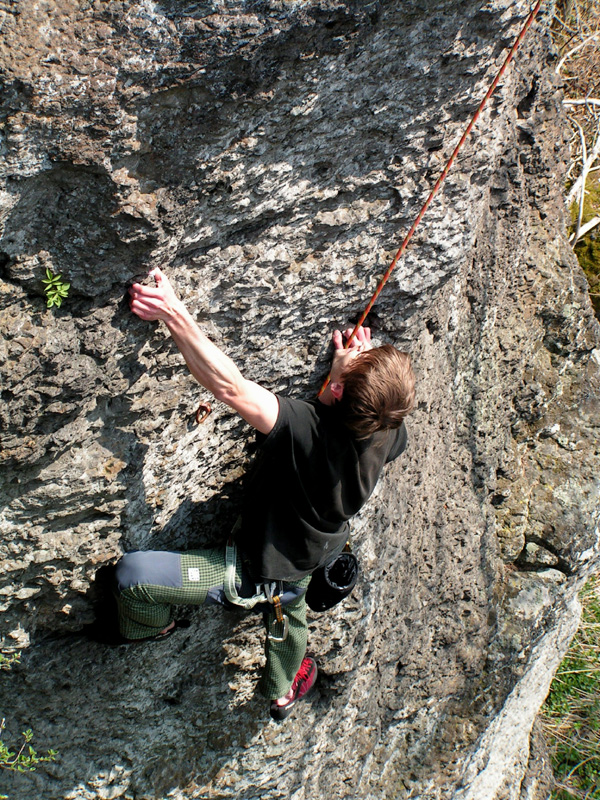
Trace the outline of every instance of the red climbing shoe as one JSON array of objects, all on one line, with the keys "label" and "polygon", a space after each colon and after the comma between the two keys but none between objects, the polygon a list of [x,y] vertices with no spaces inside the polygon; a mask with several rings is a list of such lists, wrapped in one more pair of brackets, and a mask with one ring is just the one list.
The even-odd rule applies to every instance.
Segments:
[{"label": "red climbing shoe", "polygon": [[289,691],[282,700],[286,700],[285,704],[279,704],[277,700],[272,701],[270,708],[270,713],[272,718],[279,721],[284,720],[291,712],[296,702],[308,696],[314,688],[318,673],[316,661],[310,657],[305,657],[302,662]]}]

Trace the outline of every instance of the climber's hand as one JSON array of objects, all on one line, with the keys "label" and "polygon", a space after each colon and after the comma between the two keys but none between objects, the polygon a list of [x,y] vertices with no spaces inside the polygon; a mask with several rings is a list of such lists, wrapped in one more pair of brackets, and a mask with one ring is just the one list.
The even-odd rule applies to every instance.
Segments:
[{"label": "climber's hand", "polygon": [[147,321],[162,320],[166,322],[173,317],[182,304],[177,297],[169,280],[160,269],[156,268],[149,275],[154,279],[156,286],[145,286],[138,283],[133,284],[129,290],[131,311],[142,319]]},{"label": "climber's hand", "polygon": [[331,382],[339,381],[345,371],[349,365],[355,358],[368,350],[372,349],[371,336],[370,328],[361,328],[357,331],[356,335],[348,345],[344,348],[344,339],[348,340],[352,334],[353,328],[347,328],[343,333],[338,330],[334,330],[332,338],[334,349],[333,359],[331,371]]},{"label": "climber's hand", "polygon": [[[352,340],[347,346],[347,349],[357,348],[361,352],[372,349],[373,346],[371,342],[371,328],[361,326]],[[352,334],[353,328],[347,328],[343,333],[344,339],[348,340]]]}]

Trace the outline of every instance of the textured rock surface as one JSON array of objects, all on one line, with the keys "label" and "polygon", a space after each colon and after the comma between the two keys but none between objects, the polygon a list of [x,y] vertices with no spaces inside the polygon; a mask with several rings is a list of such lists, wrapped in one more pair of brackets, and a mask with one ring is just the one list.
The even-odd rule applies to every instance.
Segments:
[{"label": "textured rock surface", "polygon": [[[327,340],[332,327],[357,316],[491,80],[527,11],[525,2],[344,2],[340,0],[193,2],[9,2],[2,4],[3,124],[0,265],[2,404],[2,647],[24,650],[21,665],[2,675],[0,704],[10,738],[32,726],[38,748],[59,748],[61,759],[31,775],[0,775],[13,800],[68,798],[446,798],[538,800],[549,778],[534,719],[577,622],[576,590],[598,562],[598,412],[600,349],[583,277],[565,240],[561,191],[565,145],[559,88],[552,81],[546,10],[487,109],[371,317],[377,337],[411,349],[419,375],[419,407],[410,424],[410,450],[392,467],[354,528],[365,577],[345,607],[311,621],[311,646],[322,666],[318,696],[298,717],[279,727],[254,693],[261,657],[261,630],[256,618],[194,612],[193,627],[161,645],[111,649],[72,635],[92,614],[87,591],[97,568],[133,547],[186,547],[223,535],[234,518],[251,435],[222,405],[198,428],[192,413],[205,394],[189,377],[165,330],[132,318],[122,296],[134,276],[163,263],[209,334],[253,377],[275,390],[311,397],[327,369]],[[48,265],[72,284],[62,309],[47,311],[40,281]]]}]

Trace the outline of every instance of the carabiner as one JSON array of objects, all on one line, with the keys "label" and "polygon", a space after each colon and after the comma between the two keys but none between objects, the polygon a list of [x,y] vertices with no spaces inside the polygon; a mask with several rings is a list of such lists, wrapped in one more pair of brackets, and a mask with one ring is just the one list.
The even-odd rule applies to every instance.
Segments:
[{"label": "carabiner", "polygon": [[268,635],[268,639],[273,642],[282,642],[286,640],[288,636],[289,626],[289,621],[287,615],[283,614],[283,634],[280,638],[275,636],[269,632]]}]

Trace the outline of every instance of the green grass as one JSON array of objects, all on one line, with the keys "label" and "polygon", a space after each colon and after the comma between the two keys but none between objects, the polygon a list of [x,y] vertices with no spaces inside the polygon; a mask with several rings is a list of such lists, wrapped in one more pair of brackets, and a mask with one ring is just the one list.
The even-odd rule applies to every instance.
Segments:
[{"label": "green grass", "polygon": [[581,598],[583,613],[581,625],[556,675],[542,713],[546,738],[552,757],[556,786],[551,800],[570,800],[575,797],[584,800],[600,800],[600,578],[593,578],[582,591]]},{"label": "green grass", "polygon": [[[575,245],[575,252],[588,280],[590,291],[590,295],[597,317],[600,318],[600,225],[582,239]],[[584,223],[600,215],[600,173],[596,172],[589,175],[586,185],[586,194],[582,222]],[[574,232],[578,213],[578,203],[574,203],[571,209],[572,225],[568,233]]]}]

